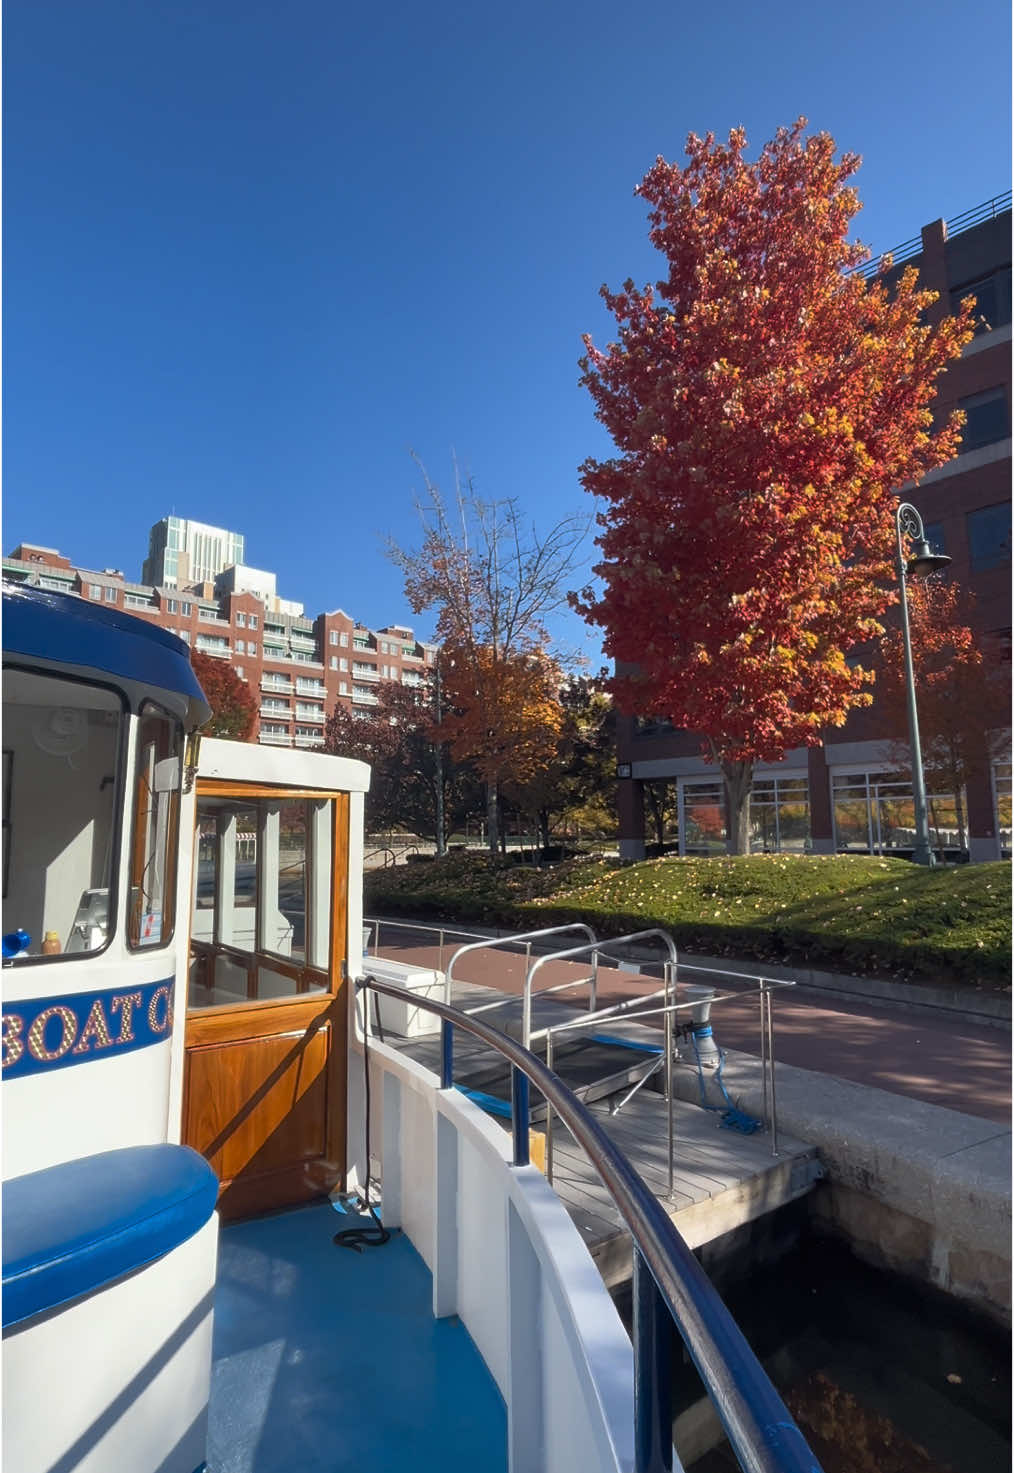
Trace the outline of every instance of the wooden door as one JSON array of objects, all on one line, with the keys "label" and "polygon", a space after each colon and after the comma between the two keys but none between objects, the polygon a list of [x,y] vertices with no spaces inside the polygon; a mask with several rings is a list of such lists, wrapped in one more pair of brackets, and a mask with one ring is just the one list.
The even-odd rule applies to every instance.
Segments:
[{"label": "wooden door", "polygon": [[347,1013],[343,977],[347,929],[348,795],[198,779],[183,1106],[183,1140],[208,1158],[222,1181],[218,1208],[225,1218],[243,1217],[312,1200],[344,1181]]}]

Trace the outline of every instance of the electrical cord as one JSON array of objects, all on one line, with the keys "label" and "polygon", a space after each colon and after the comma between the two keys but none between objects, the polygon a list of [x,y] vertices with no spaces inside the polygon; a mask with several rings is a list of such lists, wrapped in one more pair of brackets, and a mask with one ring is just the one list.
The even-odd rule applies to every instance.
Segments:
[{"label": "electrical cord", "polygon": [[357,980],[355,985],[363,989],[363,1041],[365,1120],[365,1174],[363,1186],[362,1203],[373,1220],[374,1226],[361,1226],[342,1230],[335,1234],[332,1240],[335,1245],[361,1252],[368,1247],[380,1247],[390,1241],[392,1234],[384,1226],[370,1200],[371,1170],[371,1131],[370,1127],[371,1097],[368,1049],[369,1027],[369,997],[365,990],[366,984],[376,979],[369,976]]}]

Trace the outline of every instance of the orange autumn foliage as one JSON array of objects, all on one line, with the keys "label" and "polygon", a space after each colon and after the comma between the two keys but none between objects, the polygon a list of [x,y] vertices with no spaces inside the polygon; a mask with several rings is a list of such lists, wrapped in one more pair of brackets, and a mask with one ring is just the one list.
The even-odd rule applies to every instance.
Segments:
[{"label": "orange autumn foliage", "polygon": [[527,782],[551,763],[564,720],[558,693],[561,682],[559,670],[543,652],[535,650],[504,657],[489,645],[474,647],[450,645],[442,650],[445,698],[452,709],[435,731],[440,740],[447,741],[457,759],[470,762],[486,784]]}]

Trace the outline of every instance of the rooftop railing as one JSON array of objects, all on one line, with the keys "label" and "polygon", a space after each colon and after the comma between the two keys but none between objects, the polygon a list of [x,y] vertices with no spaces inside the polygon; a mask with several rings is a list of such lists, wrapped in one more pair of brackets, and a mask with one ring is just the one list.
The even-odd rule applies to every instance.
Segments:
[{"label": "rooftop railing", "polygon": [[[1012,192],[1008,190],[946,221],[946,233],[948,240],[989,219],[996,218],[1011,208]],[[875,276],[885,255],[891,255],[893,265],[897,266],[922,253],[923,245],[921,235],[902,242],[891,251],[882,253],[856,268],[856,273],[867,278]]]}]

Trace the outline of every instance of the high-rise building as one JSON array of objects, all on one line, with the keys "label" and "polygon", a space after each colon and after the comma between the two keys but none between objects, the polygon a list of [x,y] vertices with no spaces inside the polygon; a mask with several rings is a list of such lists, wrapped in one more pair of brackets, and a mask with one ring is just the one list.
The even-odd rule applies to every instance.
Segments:
[{"label": "high-rise building", "polygon": [[[409,627],[394,624],[372,631],[340,609],[308,619],[301,604],[277,598],[275,574],[237,564],[222,570],[214,577],[183,581],[178,563],[176,584],[131,583],[117,570],[94,571],[78,567],[55,549],[23,542],[3,562],[3,577],[105,603],[169,629],[195,650],[228,663],[257,695],[259,711],[258,740],[263,744],[303,748],[321,745],[326,717],[339,705],[363,716],[379,703],[378,686],[386,680],[414,688],[426,685],[436,662],[437,646],[419,641]],[[242,536],[205,528],[220,537],[232,538],[242,550]],[[160,528],[172,533],[170,517],[153,528],[153,542]],[[166,546],[162,552],[180,553],[181,549]]]},{"label": "high-rise building", "polygon": [[151,528],[149,536],[149,553],[142,567],[142,582],[153,586],[176,587],[214,581],[227,567],[244,563],[244,538],[242,534],[170,515],[162,519]]}]

